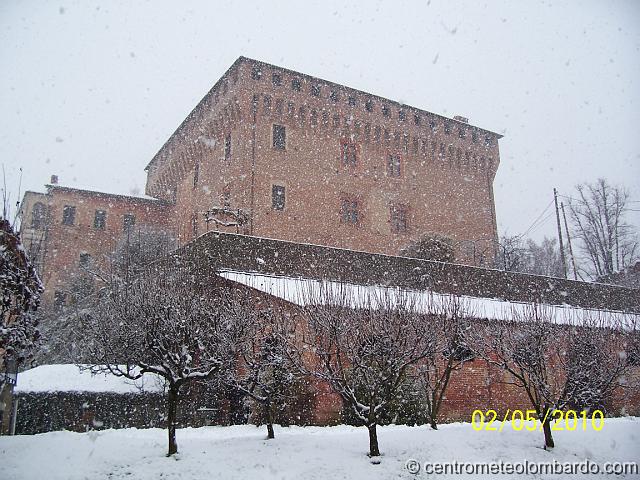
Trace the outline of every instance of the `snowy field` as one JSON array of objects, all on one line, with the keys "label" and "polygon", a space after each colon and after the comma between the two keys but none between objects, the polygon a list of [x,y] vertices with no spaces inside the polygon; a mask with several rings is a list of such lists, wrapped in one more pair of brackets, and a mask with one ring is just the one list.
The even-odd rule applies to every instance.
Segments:
[{"label": "snowy field", "polygon": [[165,457],[166,431],[158,429],[130,429],[83,433],[54,432],[32,436],[0,437],[0,477],[13,480],[26,479],[173,479],[346,479],[471,478],[640,478],[635,475],[620,476],[522,475],[461,475],[439,476],[409,473],[405,465],[408,459],[437,462],[453,461],[480,462],[504,461],[522,462],[526,459],[533,462],[578,462],[588,459],[600,464],[616,461],[634,461],[640,463],[640,418],[607,419],[603,431],[556,432],[556,449],[552,452],[541,450],[542,436],[540,432],[513,431],[507,425],[502,432],[475,432],[469,423],[443,425],[438,432],[425,427],[392,426],[380,428],[378,434],[383,455],[380,465],[373,464],[365,454],[368,448],[367,429],[344,426],[276,428],[276,439],[267,441],[265,429],[248,426],[190,428],[178,430],[177,436],[180,453],[172,458]]}]

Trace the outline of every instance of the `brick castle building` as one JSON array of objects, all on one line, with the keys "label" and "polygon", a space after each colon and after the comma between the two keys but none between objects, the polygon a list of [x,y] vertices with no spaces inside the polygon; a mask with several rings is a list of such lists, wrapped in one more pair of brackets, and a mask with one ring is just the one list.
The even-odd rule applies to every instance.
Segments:
[{"label": "brick castle building", "polygon": [[146,199],[63,187],[52,181],[47,193],[26,192],[22,207],[22,236],[40,268],[46,287],[45,301],[63,303],[66,285],[88,259],[101,263],[126,231],[143,226],[168,230],[181,246],[207,231],[216,230],[393,255],[425,235],[448,236],[455,246],[457,262],[475,265],[492,264],[497,236],[493,182],[499,163],[498,134],[473,126],[460,116],[451,119],[364,92],[240,56],[210,90],[147,165]]}]

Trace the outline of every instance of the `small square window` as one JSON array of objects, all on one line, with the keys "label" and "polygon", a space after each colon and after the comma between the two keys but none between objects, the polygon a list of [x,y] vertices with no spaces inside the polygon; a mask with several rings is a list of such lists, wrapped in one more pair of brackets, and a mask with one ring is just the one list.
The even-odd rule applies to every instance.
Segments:
[{"label": "small square window", "polygon": [[341,209],[340,214],[342,223],[354,225],[358,225],[360,221],[359,207],[359,203],[357,199],[349,197],[343,197],[341,201]]},{"label": "small square window", "polygon": [[277,149],[284,150],[286,146],[286,130],[285,126],[274,124],[273,127],[273,147]]},{"label": "small square window", "polygon": [[401,177],[401,158],[399,154],[389,154],[387,158],[387,172],[389,176],[394,177]]},{"label": "small square window", "polygon": [[335,102],[334,103],[339,101],[339,94],[336,90],[332,90],[329,97],[331,101]]},{"label": "small square window", "polygon": [[473,133],[472,131],[472,141],[473,143],[477,143],[478,141],[478,133],[474,131]]},{"label": "small square window", "polygon": [[61,308],[65,306],[66,300],[66,296],[64,292],[62,291],[55,291],[54,294],[54,306],[57,308]]},{"label": "small square window", "polygon": [[398,204],[394,204],[390,206],[390,218],[391,228],[392,232],[397,233],[405,233],[408,229],[408,210],[406,206]]},{"label": "small square window", "polygon": [[414,123],[416,126],[420,126],[421,124],[421,118],[419,114],[415,114],[414,117]]},{"label": "small square window", "polygon": [[225,136],[224,145],[224,156],[225,160],[229,160],[231,158],[232,146],[231,137],[231,133],[229,133]]},{"label": "small square window", "polygon": [[386,105],[382,105],[381,109],[384,117],[390,117],[390,110],[388,106]]},{"label": "small square window", "polygon": [[260,67],[258,66],[254,66],[252,70],[252,76],[251,74],[252,79],[256,80],[260,80],[262,76],[262,71]]},{"label": "small square window", "polygon": [[97,210],[95,211],[94,220],[94,228],[100,230],[104,230],[106,227],[106,215],[107,217],[106,211],[101,210]]},{"label": "small square window", "polygon": [[492,144],[492,140],[490,135],[486,135],[485,138],[485,146],[490,146]]},{"label": "small square window", "polygon": [[272,76],[272,84],[275,86],[281,86],[282,84],[282,78],[280,74],[278,73],[273,73]]},{"label": "small square window", "polygon": [[132,230],[135,225],[136,220],[134,215],[132,214],[125,214],[123,217],[123,232],[129,232]]},{"label": "small square window", "polygon": [[312,85],[311,88],[311,95],[316,97],[320,96],[321,91],[321,87],[318,85]]},{"label": "small square window", "polygon": [[284,210],[285,206],[285,187],[278,185],[272,185],[272,208],[275,210]]},{"label": "small square window", "polygon": [[343,141],[341,144],[341,157],[343,166],[353,168],[357,166],[357,149],[355,143],[347,141]]},{"label": "small square window", "polygon": [[76,208],[75,206],[64,205],[63,210],[62,225],[75,225]]},{"label": "small square window", "polygon": [[348,105],[351,106],[356,106],[357,104],[357,100],[355,96],[349,96],[348,99]]},{"label": "small square window", "polygon": [[372,112],[374,108],[373,103],[374,102],[370,99],[368,100],[367,100],[365,104],[365,108],[367,112]]},{"label": "small square window", "polygon": [[79,265],[82,267],[87,267],[90,265],[91,261],[91,255],[87,253],[80,253],[79,258]]},{"label": "small square window", "polygon": [[295,91],[300,91],[301,89],[301,80],[298,78],[293,78],[291,82],[292,89]]},{"label": "small square window", "polygon": [[406,112],[403,110],[399,110],[398,113],[399,120],[404,121],[406,120]]}]

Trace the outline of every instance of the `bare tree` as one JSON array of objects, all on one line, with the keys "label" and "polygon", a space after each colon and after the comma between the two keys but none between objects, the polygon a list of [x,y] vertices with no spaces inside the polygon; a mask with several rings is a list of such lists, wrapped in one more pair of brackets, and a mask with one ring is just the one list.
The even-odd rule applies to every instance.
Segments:
[{"label": "bare tree", "polygon": [[419,375],[419,382],[424,388],[426,396],[427,415],[432,428],[437,431],[437,420],[452,374],[461,369],[464,363],[474,358],[474,354],[467,344],[467,331],[470,327],[469,321],[470,313],[459,297],[449,297],[443,301],[441,305],[434,305],[428,326],[433,338],[433,353],[418,364],[416,370]]},{"label": "bare tree", "polygon": [[107,371],[115,375],[135,380],[148,373],[159,375],[166,383],[168,394],[167,400],[168,456],[177,452],[176,433],[176,413],[182,387],[188,383],[208,379],[228,369],[235,368],[236,361],[232,352],[237,332],[231,316],[224,314],[224,294],[202,286],[208,284],[198,277],[174,271],[142,277],[110,289],[107,295],[101,299],[93,313],[85,316],[82,327],[92,364],[91,370],[95,372]]},{"label": "bare tree", "polygon": [[289,343],[293,341],[296,325],[291,313],[279,302],[257,302],[249,296],[238,291],[228,303],[227,313],[242,323],[242,335],[236,344],[237,354],[241,361],[238,369],[229,372],[232,376],[230,383],[238,390],[248,396],[258,407],[262,421],[267,427],[268,439],[274,439],[273,425],[276,409],[282,408],[290,398],[296,381],[300,376],[299,364],[301,360],[295,356],[297,350],[289,348]]},{"label": "bare tree", "polygon": [[522,237],[518,236],[502,236],[497,246],[496,268],[506,271],[522,271],[526,262],[526,251],[522,241]]},{"label": "bare tree", "polygon": [[348,287],[334,287],[328,286],[315,293],[306,303],[309,323],[305,341],[307,349],[316,355],[309,373],[329,383],[353,412],[360,423],[367,427],[369,435],[369,455],[375,457],[380,455],[376,427],[398,395],[413,366],[433,353],[434,346],[430,331],[425,325],[425,316],[418,313],[408,296],[397,291],[378,293],[355,292]]},{"label": "bare tree", "polygon": [[521,310],[512,310],[512,321],[491,321],[478,334],[474,342],[475,348],[486,360],[508,372],[512,379],[511,383],[523,389],[535,411],[537,419],[541,421],[545,440],[545,449],[553,448],[555,444],[552,435],[551,424],[555,410],[562,410],[570,406],[591,408],[610,399],[617,381],[627,371],[625,331],[611,314],[603,313],[598,316],[586,313],[580,318],[567,316],[559,322],[552,307],[533,304]]},{"label": "bare tree", "polygon": [[629,196],[628,192],[621,186],[612,186],[604,179],[598,179],[594,185],[588,183],[576,186],[577,198],[570,200],[569,205],[570,216],[575,237],[579,240],[581,249],[589,265],[587,270],[596,277],[602,277],[621,271],[630,265],[637,259],[638,249],[638,240],[637,233],[633,227],[625,221],[625,216],[628,210],[627,204]]},{"label": "bare tree", "polygon": [[528,239],[526,243],[526,259],[525,264],[520,271],[532,274],[556,277],[563,277],[564,273],[559,248],[556,239],[552,239],[545,237],[539,244],[533,240]]}]

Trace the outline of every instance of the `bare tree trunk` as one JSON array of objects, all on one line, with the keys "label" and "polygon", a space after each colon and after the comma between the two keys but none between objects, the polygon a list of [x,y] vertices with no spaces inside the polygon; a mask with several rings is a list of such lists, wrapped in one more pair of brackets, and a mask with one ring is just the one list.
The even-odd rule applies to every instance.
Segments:
[{"label": "bare tree trunk", "polygon": [[272,416],[271,402],[266,402],[265,406],[266,412],[266,421],[267,425],[268,439],[273,439],[274,437],[273,421]]},{"label": "bare tree trunk", "polygon": [[374,423],[367,426],[369,434],[370,451],[369,454],[372,457],[380,456],[379,446],[378,445],[377,432],[376,427],[378,426]]},{"label": "bare tree trunk", "polygon": [[545,440],[545,447],[544,445],[545,450],[554,448],[555,445],[552,437],[551,426],[551,420],[550,415],[546,415],[546,410],[545,415],[546,419],[542,423]]},{"label": "bare tree trunk", "polygon": [[430,425],[433,430],[438,430],[438,428],[435,416],[431,416],[430,419]]},{"label": "bare tree trunk", "polygon": [[171,386],[168,393],[168,414],[167,418],[168,434],[168,452],[167,457],[177,453],[176,430],[176,419],[178,396],[178,388]]}]

